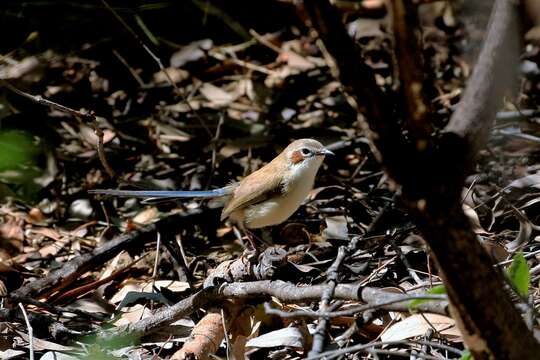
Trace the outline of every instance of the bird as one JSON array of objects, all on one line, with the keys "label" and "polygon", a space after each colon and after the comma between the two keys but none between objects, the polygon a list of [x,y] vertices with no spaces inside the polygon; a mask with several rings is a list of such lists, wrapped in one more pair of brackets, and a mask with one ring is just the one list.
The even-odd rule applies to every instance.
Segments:
[{"label": "bird", "polygon": [[220,188],[206,191],[126,190],[104,189],[89,190],[93,194],[124,197],[140,197],[150,199],[208,198],[221,198],[224,205],[221,215],[222,221],[227,219],[238,225],[242,229],[256,229],[280,224],[286,221],[300,206],[313,188],[316,175],[326,156],[335,155],[318,141],[313,139],[300,139],[292,142],[276,157],[264,166],[250,174],[241,180]]}]

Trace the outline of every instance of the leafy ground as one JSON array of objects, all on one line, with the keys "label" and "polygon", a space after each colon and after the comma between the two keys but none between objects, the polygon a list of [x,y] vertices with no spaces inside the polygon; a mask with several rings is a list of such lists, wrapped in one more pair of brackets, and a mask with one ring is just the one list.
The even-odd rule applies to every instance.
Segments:
[{"label": "leafy ground", "polygon": [[[112,344],[102,330],[119,335],[123,325],[133,324],[212,285],[272,279],[307,288],[313,285],[361,285],[382,293],[423,294],[441,283],[417,231],[394,203],[395,187],[377,163],[358,118],[332,73],[324,50],[289,2],[232,3],[112,2],[113,11],[100,2],[7,2],[0,12],[2,26],[14,34],[1,47],[0,76],[4,85],[0,93],[0,293],[4,298],[0,316],[0,358],[54,358],[54,353],[85,358],[169,358],[185,344],[202,346],[197,334],[211,336],[225,325],[227,342],[217,335],[217,357],[304,358],[318,340],[316,332],[326,320],[306,315],[288,318],[264,309],[264,304],[283,311],[306,310],[340,311],[371,300],[340,297],[338,288],[314,298],[303,293],[294,301],[271,291],[248,295],[232,295],[210,300],[177,318],[174,326],[154,328],[128,343]],[[527,262],[515,260],[511,273],[533,325],[537,328],[534,309],[538,301],[539,248],[536,237],[538,218],[538,124],[539,48],[533,35],[523,51],[518,96],[507,96],[504,111],[499,112],[491,141],[464,190],[464,206],[480,238],[499,266],[509,267],[515,254],[522,251]],[[337,156],[326,161],[307,202],[284,224],[256,233],[264,247],[275,246],[279,262],[267,268],[244,252],[245,239],[227,223],[221,223],[214,203],[200,200],[149,204],[133,199],[105,199],[88,195],[88,190],[97,188],[210,189],[238,180],[275,157],[292,139],[314,137],[333,149]],[[370,348],[347,350],[361,358],[391,358],[410,353],[422,358],[460,358],[463,350],[460,335],[444,306],[417,310],[402,302],[394,308],[387,304],[331,317],[325,351],[372,343]],[[448,119],[471,70],[482,30],[465,7],[453,9],[439,2],[421,8],[430,95],[441,125]],[[395,91],[394,70],[386,12],[373,1],[373,9],[360,13],[344,10],[344,18],[382,88]],[[6,88],[5,81],[12,87],[97,116],[96,124],[31,100]],[[98,153],[96,126],[103,131],[105,165]],[[28,327],[20,307],[24,309],[35,332],[30,353]],[[211,315],[226,316],[213,326],[200,323]],[[124,244],[102,254],[98,250],[116,242]],[[144,47],[154,50],[157,62]],[[159,69],[160,60],[169,76]]]}]

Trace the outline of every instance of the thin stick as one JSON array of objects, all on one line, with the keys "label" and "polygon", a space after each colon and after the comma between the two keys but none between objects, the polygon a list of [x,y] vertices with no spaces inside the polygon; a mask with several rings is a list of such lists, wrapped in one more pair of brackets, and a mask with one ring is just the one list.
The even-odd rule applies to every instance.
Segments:
[{"label": "thin stick", "polygon": [[297,317],[302,318],[308,318],[323,317],[334,318],[348,316],[355,316],[362,312],[375,309],[384,308],[389,305],[416,300],[447,301],[446,295],[406,295],[402,298],[390,299],[390,300],[372,304],[353,306],[344,310],[334,311],[312,311],[300,310],[288,312],[276,309],[270,307],[269,303],[264,304],[265,313],[272,315],[277,315],[283,318],[293,318]]},{"label": "thin stick", "polygon": [[228,334],[226,323],[226,319],[225,312],[224,308],[221,308],[221,317],[223,330],[224,334],[224,338],[226,346],[226,356],[228,360],[230,359],[230,356],[229,355],[231,351],[231,347],[230,340]]},{"label": "thin stick", "polygon": [[160,256],[161,236],[161,234],[158,230],[157,235],[156,248],[156,252],[153,270],[152,279],[152,283],[153,287],[155,287],[156,275],[157,273]]},{"label": "thin stick", "polygon": [[114,48],[112,51],[113,53],[124,66],[125,66],[141,88],[145,88],[147,86],[139,75],[127,62],[124,57],[122,57]]},{"label": "thin stick", "polygon": [[34,356],[33,337],[33,329],[30,323],[25,309],[23,305],[19,301],[19,306],[22,312],[28,331],[29,340],[29,344],[30,360],[34,360]]}]

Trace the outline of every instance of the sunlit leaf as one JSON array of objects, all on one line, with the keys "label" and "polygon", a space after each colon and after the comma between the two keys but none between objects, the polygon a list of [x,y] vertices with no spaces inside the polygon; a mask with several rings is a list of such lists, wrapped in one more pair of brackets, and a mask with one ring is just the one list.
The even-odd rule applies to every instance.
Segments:
[{"label": "sunlit leaf", "polygon": [[473,356],[467,348],[463,353],[461,357],[460,356],[460,360],[474,360],[474,358]]},{"label": "sunlit leaf", "polygon": [[530,280],[530,274],[528,265],[524,257],[522,252],[515,253],[515,255],[510,266],[507,271],[508,278],[521,296],[526,297],[528,296],[528,287]]}]

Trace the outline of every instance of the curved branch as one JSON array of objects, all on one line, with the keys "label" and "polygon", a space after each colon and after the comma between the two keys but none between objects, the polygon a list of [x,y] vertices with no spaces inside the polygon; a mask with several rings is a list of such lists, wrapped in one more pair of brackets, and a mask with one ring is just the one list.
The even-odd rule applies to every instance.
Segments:
[{"label": "curved branch", "polygon": [[516,6],[511,0],[497,0],[493,6],[492,15],[489,22],[487,35],[470,79],[461,99],[446,128],[445,132],[454,134],[465,140],[468,152],[469,163],[473,162],[476,154],[486,143],[497,111],[500,107],[504,93],[508,88],[508,84],[513,84],[516,78],[520,43],[518,27],[518,16]]}]

